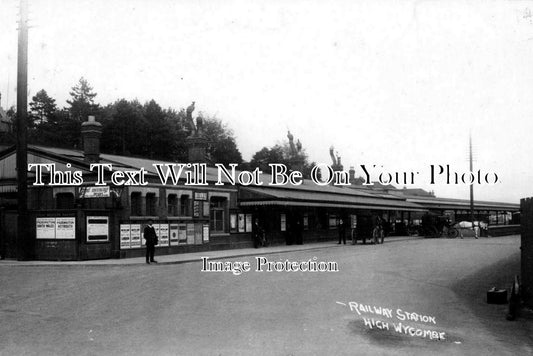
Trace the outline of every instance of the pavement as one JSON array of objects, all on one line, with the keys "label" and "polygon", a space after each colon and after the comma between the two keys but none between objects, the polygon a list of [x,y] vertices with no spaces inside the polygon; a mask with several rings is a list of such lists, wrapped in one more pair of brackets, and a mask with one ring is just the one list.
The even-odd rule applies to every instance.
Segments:
[{"label": "pavement", "polygon": [[[203,257],[208,257],[213,260],[257,255],[259,253],[262,255],[315,250],[327,248],[341,248],[347,246],[353,246],[348,239],[347,245],[338,245],[336,241],[319,242],[300,245],[277,245],[260,248],[250,248],[226,250],[207,251],[191,253],[182,253],[166,255],[157,255],[157,248],[156,251],[156,261],[160,264],[177,264],[193,262],[198,262]],[[146,264],[145,257],[137,257],[135,258],[109,259],[78,261],[42,261],[38,260],[32,261],[19,261],[15,259],[10,259],[0,260],[0,266],[92,266],[90,265],[99,266],[142,265]],[[397,242],[409,240],[423,239],[425,237],[411,236],[393,236],[385,238],[385,244],[393,242]],[[359,240],[355,246],[363,245]]]}]

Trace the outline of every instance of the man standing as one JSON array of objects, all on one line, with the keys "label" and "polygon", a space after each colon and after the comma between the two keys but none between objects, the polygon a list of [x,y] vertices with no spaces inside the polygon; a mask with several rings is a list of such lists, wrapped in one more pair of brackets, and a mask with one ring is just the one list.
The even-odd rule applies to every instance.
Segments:
[{"label": "man standing", "polygon": [[158,262],[154,260],[155,249],[155,245],[157,245],[158,241],[157,235],[156,235],[154,227],[152,226],[153,222],[152,219],[148,220],[148,224],[144,229],[144,238],[146,242],[146,263],[148,264],[153,263],[157,263]]},{"label": "man standing", "polygon": [[259,224],[258,218],[255,218],[254,221],[252,228],[254,247],[254,248],[258,248],[259,246],[263,245],[262,236],[261,237],[262,231],[260,230],[262,230]]}]

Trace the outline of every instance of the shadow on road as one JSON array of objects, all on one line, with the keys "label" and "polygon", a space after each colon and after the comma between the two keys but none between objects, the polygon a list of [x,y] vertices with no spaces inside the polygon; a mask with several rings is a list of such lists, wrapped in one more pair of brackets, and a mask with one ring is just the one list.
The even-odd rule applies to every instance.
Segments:
[{"label": "shadow on road", "polygon": [[500,289],[507,289],[510,297],[510,289],[514,279],[514,276],[520,273],[520,253],[518,252],[504,259],[496,261],[492,264],[473,273],[455,283],[451,288],[456,294],[470,309],[478,318],[490,333],[492,338],[502,340],[507,340],[516,345],[524,345],[528,350],[532,350],[533,346],[533,317],[529,314],[524,313],[515,321],[507,321],[506,316],[508,309],[508,304],[502,305],[487,304],[486,296],[486,292],[493,287]]}]

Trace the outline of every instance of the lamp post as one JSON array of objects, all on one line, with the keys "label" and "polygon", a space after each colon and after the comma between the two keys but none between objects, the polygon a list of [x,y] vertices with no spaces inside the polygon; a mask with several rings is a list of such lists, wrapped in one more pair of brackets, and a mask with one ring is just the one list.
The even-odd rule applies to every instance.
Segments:
[{"label": "lamp post", "polygon": [[[472,230],[475,231],[474,222],[474,191],[473,184],[474,183],[470,184],[470,220],[472,224]],[[469,136],[469,163],[471,175],[473,176],[473,165],[472,148],[472,144],[471,133]]]}]

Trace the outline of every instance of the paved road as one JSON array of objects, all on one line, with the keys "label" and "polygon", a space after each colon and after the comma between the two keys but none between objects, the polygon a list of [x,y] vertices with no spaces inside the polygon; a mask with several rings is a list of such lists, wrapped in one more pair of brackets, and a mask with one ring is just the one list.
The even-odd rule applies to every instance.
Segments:
[{"label": "paved road", "polygon": [[[236,275],[230,272],[201,272],[201,262],[172,265],[68,266],[0,266],[0,354],[70,355],[143,354],[196,355],[330,355],[337,354],[360,355],[391,354],[420,355],[436,354],[457,355],[524,355],[533,353],[532,318],[526,317],[514,322],[505,321],[506,306],[486,305],[485,291],[493,286],[508,286],[519,269],[519,237],[473,239],[427,239],[390,242],[383,245],[357,245],[265,255],[270,261],[307,261],[316,257],[318,261],[332,261],[338,264],[339,272],[256,272],[256,258],[252,256],[221,260],[225,262],[251,262],[252,271]],[[369,307],[386,307],[384,315],[369,314]],[[424,315],[423,320],[406,320],[406,312]],[[371,327],[365,325],[363,318],[380,320]],[[394,330],[400,323],[413,329]],[[386,322],[390,330],[379,330]],[[445,339],[429,339],[437,334]]]}]

